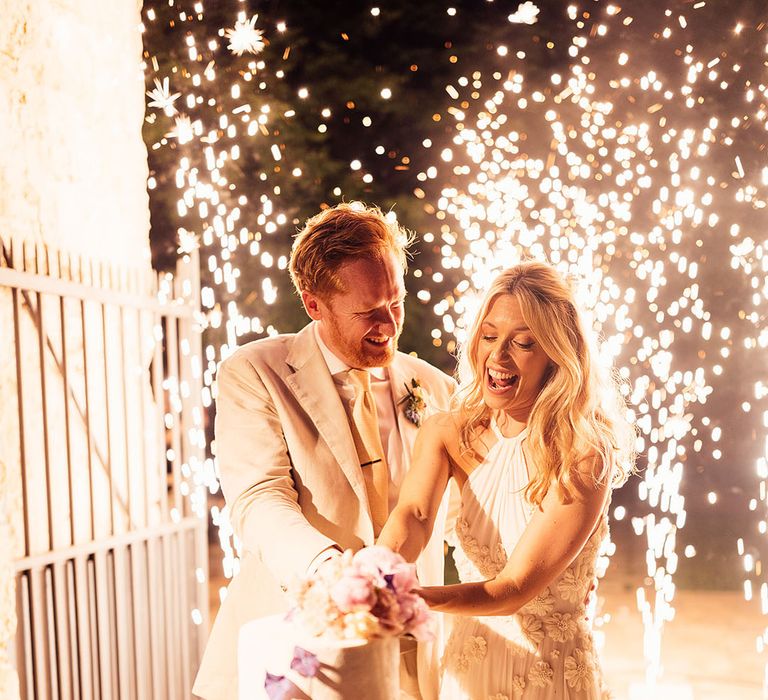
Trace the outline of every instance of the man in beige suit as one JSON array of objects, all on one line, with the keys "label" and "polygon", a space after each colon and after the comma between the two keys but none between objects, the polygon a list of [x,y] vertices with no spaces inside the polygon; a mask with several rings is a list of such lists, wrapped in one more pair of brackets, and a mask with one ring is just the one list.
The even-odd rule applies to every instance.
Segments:
[{"label": "man in beige suit", "polygon": [[[237,644],[239,628],[247,621],[286,610],[285,589],[294,578],[315,571],[329,558],[373,543],[393,506],[409,462],[420,416],[406,396],[415,379],[424,402],[424,414],[447,409],[455,384],[448,376],[421,360],[396,351],[404,316],[407,233],[384,217],[378,209],[343,203],[310,219],[293,244],[290,266],[291,276],[312,322],[297,333],[258,340],[241,347],[220,365],[217,381],[216,447],[221,484],[242,549],[241,566],[218,613],[193,691],[207,700],[237,700]],[[416,567],[423,584],[443,583],[443,530],[439,525]],[[435,649],[419,646],[419,685],[424,700],[436,697]],[[382,454],[362,457],[360,415],[363,397],[374,417],[373,438]],[[419,696],[412,683],[411,696]]]}]

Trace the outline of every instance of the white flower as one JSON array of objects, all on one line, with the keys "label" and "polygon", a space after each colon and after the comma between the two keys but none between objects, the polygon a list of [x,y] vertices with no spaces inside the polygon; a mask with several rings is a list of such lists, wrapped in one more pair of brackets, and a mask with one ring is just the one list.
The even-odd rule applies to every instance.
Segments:
[{"label": "white flower", "polygon": [[255,15],[248,21],[237,20],[234,28],[225,30],[225,35],[230,41],[228,48],[235,54],[239,56],[246,52],[255,54],[260,52],[264,49],[265,44],[262,38],[264,32],[254,27],[259,15]]},{"label": "white flower", "polygon": [[565,642],[573,639],[578,629],[577,624],[570,613],[563,613],[555,612],[544,621],[547,633],[554,641],[561,642]]},{"label": "white flower", "polygon": [[180,96],[180,93],[170,93],[169,77],[165,77],[161,83],[157,78],[154,79],[155,89],[146,92],[146,95],[153,99],[148,104],[149,107],[155,107],[164,111],[167,116],[173,116],[177,111],[174,105],[175,100]]},{"label": "white flower", "polygon": [[565,661],[565,678],[569,686],[577,691],[588,688],[594,670],[593,663],[588,655],[582,649],[575,649],[572,656],[568,656]]},{"label": "white flower", "polygon": [[482,637],[474,636],[466,639],[463,646],[463,654],[471,661],[480,661],[486,656],[487,646],[486,640]]},{"label": "white flower", "polygon": [[533,644],[534,648],[538,646],[543,640],[545,635],[541,620],[532,615],[521,615],[520,620],[521,628],[524,638]]},{"label": "white flower", "polygon": [[551,593],[549,588],[547,588],[526,604],[522,610],[527,613],[533,614],[539,616],[545,616],[550,614],[554,607],[555,600]]},{"label": "white flower", "polygon": [[458,672],[464,672],[468,670],[470,664],[470,660],[463,654],[457,654],[452,657],[453,664],[457,671]]},{"label": "white flower", "polygon": [[529,671],[528,679],[533,686],[540,687],[545,687],[552,684],[554,675],[554,671],[549,664],[543,661],[538,660]]},{"label": "white flower", "polygon": [[576,604],[584,600],[583,583],[579,580],[573,567],[568,567],[558,582],[556,588],[563,599]]},{"label": "white flower", "polygon": [[510,23],[533,24],[537,22],[537,17],[539,13],[539,9],[533,2],[527,1],[518,6],[517,11],[507,17]]}]

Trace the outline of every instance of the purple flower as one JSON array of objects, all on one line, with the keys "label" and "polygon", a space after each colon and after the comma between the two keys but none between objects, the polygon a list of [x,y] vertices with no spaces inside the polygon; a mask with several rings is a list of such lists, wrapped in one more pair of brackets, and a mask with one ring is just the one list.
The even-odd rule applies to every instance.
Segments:
[{"label": "purple flower", "polygon": [[320,663],[316,655],[296,645],[294,651],[294,655],[289,667],[305,677],[315,677],[320,666]]},{"label": "purple flower", "polygon": [[386,585],[382,577],[383,574],[392,572],[397,565],[405,562],[402,556],[383,546],[374,545],[363,548],[354,555],[352,562],[358,571],[363,575],[370,575],[376,577],[381,578],[379,585],[382,586]]},{"label": "purple flower", "polygon": [[267,672],[264,684],[265,690],[270,700],[289,700],[296,688],[292,681],[282,675],[277,675]]},{"label": "purple flower", "polygon": [[369,610],[376,600],[373,583],[370,579],[364,576],[351,573],[346,575],[334,584],[330,592],[331,597],[333,601],[343,613],[361,610],[365,611]]}]

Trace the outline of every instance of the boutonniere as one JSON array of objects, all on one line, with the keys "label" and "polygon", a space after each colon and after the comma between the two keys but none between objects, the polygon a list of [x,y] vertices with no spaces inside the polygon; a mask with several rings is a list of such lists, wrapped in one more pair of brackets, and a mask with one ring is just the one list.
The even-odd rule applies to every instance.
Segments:
[{"label": "boutonniere", "polygon": [[410,384],[405,383],[406,395],[401,398],[398,403],[403,405],[403,411],[406,418],[412,423],[420,428],[427,407],[423,396],[423,392],[420,383],[416,378],[412,378]]}]

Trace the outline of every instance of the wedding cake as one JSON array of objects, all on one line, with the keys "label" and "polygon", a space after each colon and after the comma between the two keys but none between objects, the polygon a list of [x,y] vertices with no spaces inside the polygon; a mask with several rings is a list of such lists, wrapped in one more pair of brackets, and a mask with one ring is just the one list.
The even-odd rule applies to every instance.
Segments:
[{"label": "wedding cake", "polygon": [[240,700],[289,700],[293,699],[330,700],[399,700],[400,634],[410,634],[423,642],[434,638],[433,619],[425,603],[414,591],[418,584],[414,566],[389,549],[371,545],[354,554],[350,551],[325,563],[315,575],[301,578],[289,589],[290,613],[251,621],[241,628],[238,646],[238,683]]},{"label": "wedding cake", "polygon": [[293,698],[319,700],[399,700],[399,640],[396,636],[367,640],[341,640],[306,636],[298,626],[278,615],[249,622],[241,628],[238,650],[239,700],[289,700]]}]

